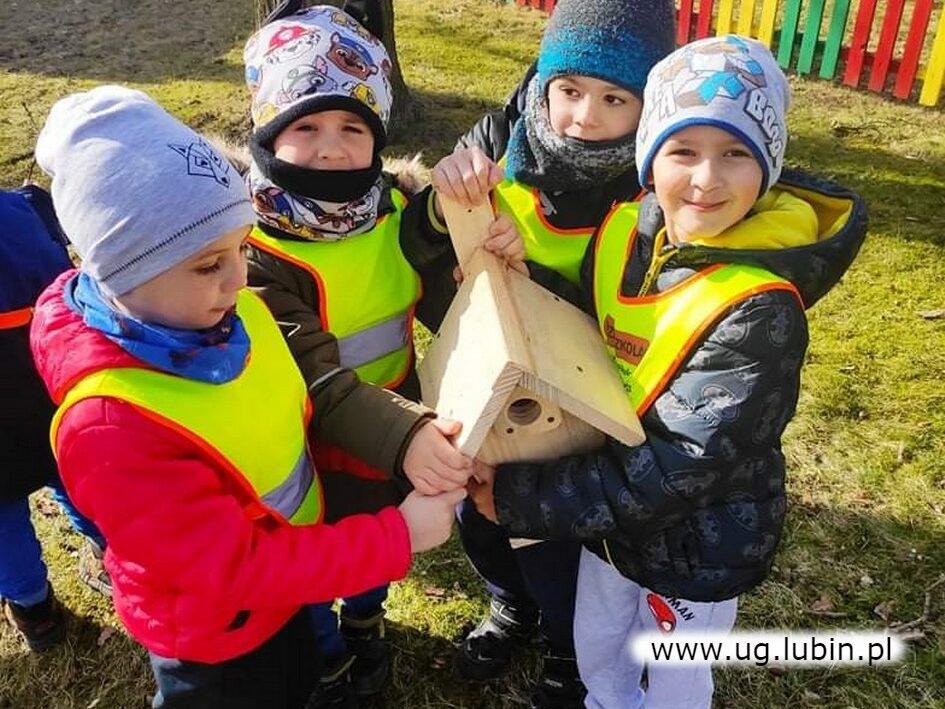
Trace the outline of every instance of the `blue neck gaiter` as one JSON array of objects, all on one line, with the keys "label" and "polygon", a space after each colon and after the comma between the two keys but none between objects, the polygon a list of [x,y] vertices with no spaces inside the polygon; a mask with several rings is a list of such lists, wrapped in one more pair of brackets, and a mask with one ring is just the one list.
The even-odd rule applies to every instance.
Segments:
[{"label": "blue neck gaiter", "polygon": [[130,354],[164,372],[190,379],[215,384],[227,383],[239,376],[248,361],[250,341],[241,319],[233,312],[227,314],[217,326],[204,330],[183,330],[140,321],[119,311],[104,298],[95,281],[87,273],[81,272],[65,285],[64,298],[67,305],[81,317],[88,326],[100,332]]}]

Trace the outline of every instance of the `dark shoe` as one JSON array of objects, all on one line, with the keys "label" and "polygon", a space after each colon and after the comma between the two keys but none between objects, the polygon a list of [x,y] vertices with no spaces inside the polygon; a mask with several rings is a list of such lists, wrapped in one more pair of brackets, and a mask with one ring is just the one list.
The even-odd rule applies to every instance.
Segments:
[{"label": "dark shoe", "polygon": [[64,611],[50,587],[47,598],[42,602],[33,606],[25,607],[4,599],[3,603],[5,616],[14,626],[25,639],[31,651],[40,652],[51,648],[61,642],[65,637],[66,624]]},{"label": "dark shoe", "polygon": [[328,673],[319,678],[318,685],[306,705],[306,709],[358,709],[358,702],[351,679],[351,669],[354,662],[354,657],[349,655],[337,665],[330,669]]},{"label": "dark shoe", "polygon": [[461,678],[471,681],[487,681],[498,678],[508,671],[513,652],[517,648],[528,643],[535,633],[537,624],[537,612],[524,612],[500,600],[493,598],[490,604],[490,614],[484,619],[467,635],[457,653],[455,668]]},{"label": "dark shoe", "polygon": [[542,657],[542,668],[538,683],[530,698],[531,709],[583,709],[586,690],[579,676],[575,658],[571,657],[561,657],[547,654]]},{"label": "dark shoe", "polygon": [[105,569],[103,559],[105,551],[92,539],[86,538],[84,543],[79,553],[79,579],[90,588],[108,598],[112,598],[112,583],[109,575]]},{"label": "dark shoe", "polygon": [[340,631],[350,653],[354,654],[354,662],[351,668],[351,680],[356,693],[360,698],[377,694],[382,691],[387,681],[391,665],[390,650],[385,635],[384,610],[369,619],[358,619],[346,617],[342,611],[340,623]]}]

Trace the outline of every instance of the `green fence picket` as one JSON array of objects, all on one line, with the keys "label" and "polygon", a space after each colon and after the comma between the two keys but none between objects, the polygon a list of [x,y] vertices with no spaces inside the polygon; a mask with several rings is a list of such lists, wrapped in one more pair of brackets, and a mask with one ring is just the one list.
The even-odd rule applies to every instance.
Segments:
[{"label": "green fence picket", "polygon": [[784,19],[779,40],[778,53],[777,59],[780,66],[785,70],[789,69],[791,63],[795,37],[797,31],[802,0],[788,0],[785,8]]},{"label": "green fence picket", "polygon": [[837,71],[839,56],[849,14],[850,6],[850,0],[837,0],[832,12],[822,60],[820,66],[819,77],[826,79],[833,79]]},{"label": "green fence picket", "polygon": [[825,0],[811,0],[809,7],[796,71],[798,74],[805,75],[811,72],[815,52],[817,47],[824,10]]}]

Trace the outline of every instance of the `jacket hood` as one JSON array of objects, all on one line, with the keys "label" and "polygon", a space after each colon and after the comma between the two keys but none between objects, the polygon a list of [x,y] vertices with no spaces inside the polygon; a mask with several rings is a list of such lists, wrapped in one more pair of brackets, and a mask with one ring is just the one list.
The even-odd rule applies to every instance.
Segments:
[{"label": "jacket hood", "polygon": [[99,332],[88,327],[79,315],[69,308],[63,297],[64,289],[71,286],[72,279],[79,272],[73,269],[60,275],[42,294],[37,301],[30,332],[30,343],[37,370],[54,402],[58,405],[71,387],[87,374],[105,367],[148,366],[126,352]]},{"label": "jacket hood", "polygon": [[[826,294],[838,282],[854,260],[865,238],[868,224],[867,208],[863,199],[855,193],[834,183],[797,171],[785,170],[776,186],[811,204],[817,216],[817,239],[814,243],[779,249],[727,249],[683,243],[669,263],[673,266],[697,267],[717,263],[742,263],[760,266],[792,282],[798,290],[807,309]],[[656,200],[654,195],[647,198]]]}]

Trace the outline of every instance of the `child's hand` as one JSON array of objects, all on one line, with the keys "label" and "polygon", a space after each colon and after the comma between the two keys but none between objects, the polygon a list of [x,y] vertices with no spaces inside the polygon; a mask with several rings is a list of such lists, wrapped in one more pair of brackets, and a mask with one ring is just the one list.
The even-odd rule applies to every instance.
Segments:
[{"label": "child's hand", "polygon": [[459,422],[443,419],[433,419],[423,425],[410,442],[404,457],[403,468],[405,474],[412,484],[415,490],[424,495],[431,495],[463,488],[473,471],[473,461],[457,450],[449,438],[459,433],[462,427]]},{"label": "child's hand", "polygon": [[440,194],[454,200],[467,207],[474,207],[486,200],[492,188],[504,179],[503,171],[478,148],[457,149],[453,154],[442,158],[433,169],[431,178],[433,186],[437,193],[434,205],[438,218],[442,220],[443,216],[438,198]]},{"label": "child's hand", "polygon": [[522,238],[513,222],[505,214],[499,214],[489,227],[489,234],[483,245],[486,250],[500,257],[506,261],[508,266],[528,276],[528,269],[524,262],[525,254],[525,246]]},{"label": "child's hand", "polygon": [[467,491],[478,512],[491,522],[498,523],[494,497],[494,488],[495,468],[476,459],[474,473],[467,484]]},{"label": "child's hand", "polygon": [[411,492],[400,505],[399,509],[408,527],[412,553],[418,553],[437,547],[449,538],[455,516],[455,507],[466,495],[465,489],[459,489],[436,495],[423,495],[416,491]]}]

